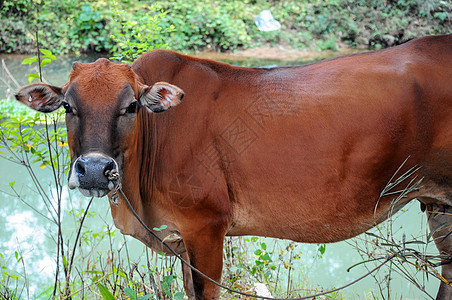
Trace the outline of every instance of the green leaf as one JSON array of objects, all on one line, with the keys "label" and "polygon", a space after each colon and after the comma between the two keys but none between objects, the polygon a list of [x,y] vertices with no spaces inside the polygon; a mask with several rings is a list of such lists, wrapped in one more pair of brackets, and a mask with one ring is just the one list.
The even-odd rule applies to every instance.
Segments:
[{"label": "green leaf", "polygon": [[11,188],[15,185],[15,181],[10,182],[9,184]]},{"label": "green leaf", "polygon": [[161,225],[159,228],[155,227],[152,229],[156,231],[160,231],[164,230],[169,226],[165,225]]},{"label": "green leaf", "polygon": [[121,269],[117,269],[117,274],[122,277],[126,279],[128,279],[128,278],[125,272]]},{"label": "green leaf", "polygon": [[52,55],[52,52],[50,50],[44,49],[40,48],[42,49],[39,49],[42,54],[47,55]]},{"label": "green leaf", "polygon": [[137,300],[137,292],[129,287],[128,287],[124,289],[124,292],[129,296],[131,300]]},{"label": "green leaf", "polygon": [[93,12],[92,15],[92,19],[97,21],[100,20],[100,13],[98,12]]},{"label": "green leaf", "polygon": [[36,56],[28,58],[27,58],[23,60],[21,64],[26,64],[31,65],[33,63],[38,61],[38,57]]},{"label": "green leaf", "polygon": [[81,21],[85,21],[85,22],[90,20],[91,18],[88,14],[84,13],[81,13],[79,17]]},{"label": "green leaf", "polygon": [[174,294],[174,299],[176,299],[180,300],[184,299],[184,293],[180,292],[176,292],[178,293]]},{"label": "green leaf", "polygon": [[67,258],[64,254],[62,258],[63,258],[63,263],[66,269],[68,268],[68,265]]},{"label": "green leaf", "polygon": [[81,9],[82,9],[83,12],[87,13],[91,13],[92,11],[90,7],[91,6],[85,5],[83,5]]},{"label": "green leaf", "polygon": [[104,300],[116,300],[116,299],[112,293],[104,286],[100,283],[98,283],[97,286]]},{"label": "green leaf", "polygon": [[166,277],[166,280],[165,280],[168,285],[169,286],[170,286],[174,278],[174,276],[172,275],[170,275]]},{"label": "green leaf", "polygon": [[51,60],[57,60],[56,56],[54,55],[53,54],[50,50],[44,49],[40,49],[40,51],[43,55],[44,54],[45,57]]},{"label": "green leaf", "polygon": [[261,256],[261,259],[265,261],[271,261],[270,255],[267,253],[265,253],[265,254]]},{"label": "green leaf", "polygon": [[38,73],[29,73],[28,75],[27,73],[28,80],[30,84],[33,80],[33,79],[37,78],[35,79],[40,79],[40,75],[39,77]]},{"label": "green leaf", "polygon": [[9,277],[17,281],[19,280],[19,277],[17,275],[9,274]]},{"label": "green leaf", "polygon": [[51,59],[47,58],[46,58],[42,60],[41,63],[41,67],[42,67],[51,63],[52,61]]}]

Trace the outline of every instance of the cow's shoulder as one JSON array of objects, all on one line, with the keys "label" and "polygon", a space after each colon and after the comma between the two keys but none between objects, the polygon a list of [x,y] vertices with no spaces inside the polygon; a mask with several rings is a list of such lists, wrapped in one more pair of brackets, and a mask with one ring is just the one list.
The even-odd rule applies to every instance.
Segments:
[{"label": "cow's shoulder", "polygon": [[189,56],[180,54],[176,52],[169,50],[158,49],[150,51],[149,51],[139,56],[133,64],[133,66],[151,63],[153,62],[157,62],[173,64],[178,64],[183,63],[184,59]]},{"label": "cow's shoulder", "polygon": [[410,57],[414,60],[421,63],[433,64],[437,64],[439,66],[444,67],[444,63],[445,64],[449,65],[452,57],[452,34],[450,35],[428,36],[415,39],[403,44],[399,47],[395,47],[390,49],[399,49],[400,54],[404,55],[404,57]]},{"label": "cow's shoulder", "polygon": [[452,33],[447,35],[427,36],[415,39],[410,41],[405,44],[409,45],[418,50],[421,50],[428,51],[432,49],[432,47],[436,47],[440,46],[444,47],[443,50],[445,50],[452,51]]},{"label": "cow's shoulder", "polygon": [[182,54],[172,51],[158,49],[142,54],[132,65],[133,70],[148,84],[158,81],[179,82],[182,77],[185,82],[189,76],[192,79],[202,79],[201,81],[217,79],[218,70],[224,70],[232,67],[226,64]]}]

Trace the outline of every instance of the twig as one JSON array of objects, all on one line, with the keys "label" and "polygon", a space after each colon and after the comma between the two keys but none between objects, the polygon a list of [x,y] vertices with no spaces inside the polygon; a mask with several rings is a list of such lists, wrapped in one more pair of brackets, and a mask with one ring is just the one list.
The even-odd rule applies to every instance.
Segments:
[{"label": "twig", "polygon": [[38,31],[36,31],[36,35],[37,49],[38,62],[39,74],[40,79],[41,83],[43,81],[42,77],[41,62],[40,51],[39,38]]},{"label": "twig", "polygon": [[92,202],[94,197],[91,197],[91,198],[82,217],[80,221],[80,224],[77,233],[76,239],[75,239],[71,257],[70,262],[68,266],[68,271],[66,277],[66,284],[65,295],[69,295],[70,294],[70,290],[69,283],[70,278],[69,278],[71,273],[74,259],[78,241],[80,237],[84,222]]},{"label": "twig", "polygon": [[51,219],[46,216],[37,209],[34,207],[24,199],[23,198],[14,188],[15,187],[11,187],[15,194],[14,196],[20,200],[27,206],[42,217],[46,219],[50,222],[51,222],[55,221]]},{"label": "twig", "polygon": [[[10,72],[6,65],[5,61],[4,60],[3,58],[2,61],[2,67],[4,71],[5,71],[8,76],[16,86],[17,89],[21,87],[20,86],[19,84]],[[6,83],[5,80],[4,82]],[[11,89],[11,86],[10,87]]]},{"label": "twig", "polygon": [[[20,243],[16,235],[16,241],[18,245],[18,252],[21,258],[21,262],[23,267],[24,272],[24,276],[27,292],[27,296],[28,300],[30,298],[29,281],[26,270],[26,266],[24,261],[22,251],[20,247]],[[20,299],[20,296],[19,297]]]}]

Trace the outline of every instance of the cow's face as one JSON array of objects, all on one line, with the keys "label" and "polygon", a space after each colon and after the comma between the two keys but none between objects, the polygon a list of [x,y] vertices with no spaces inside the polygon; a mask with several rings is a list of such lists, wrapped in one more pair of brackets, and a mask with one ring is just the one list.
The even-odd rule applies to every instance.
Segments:
[{"label": "cow's face", "polygon": [[68,82],[63,87],[56,87],[41,83],[28,85],[20,89],[16,96],[17,100],[34,109],[41,112],[51,112],[62,106],[66,111],[66,121],[71,158],[71,168],[69,174],[69,185],[71,189],[78,188],[86,196],[92,196],[101,197],[107,194],[114,188],[114,183],[107,177],[110,170],[118,170],[122,175],[122,169],[133,146],[133,139],[135,132],[137,113],[143,107],[152,113],[163,112],[180,103],[184,92],[178,87],[162,82],[156,83],[152,86],[147,86],[137,81],[137,76],[129,66],[124,64],[115,64],[106,59],[100,59],[94,63],[87,64],[75,63]]}]

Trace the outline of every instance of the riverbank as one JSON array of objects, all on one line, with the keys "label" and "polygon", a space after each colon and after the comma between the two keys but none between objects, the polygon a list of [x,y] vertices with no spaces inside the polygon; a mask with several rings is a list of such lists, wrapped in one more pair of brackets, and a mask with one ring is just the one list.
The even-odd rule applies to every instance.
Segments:
[{"label": "riverbank", "polygon": [[340,43],[335,50],[315,50],[307,48],[300,49],[287,45],[274,45],[276,46],[267,45],[246,49],[239,49],[234,51],[228,52],[203,51],[192,54],[200,58],[204,58],[223,61],[226,60],[244,60],[253,59],[291,61],[299,61],[303,60],[308,61],[321,60],[333,57],[359,53],[369,51],[369,50],[363,47],[359,48],[350,46],[344,43]]}]

